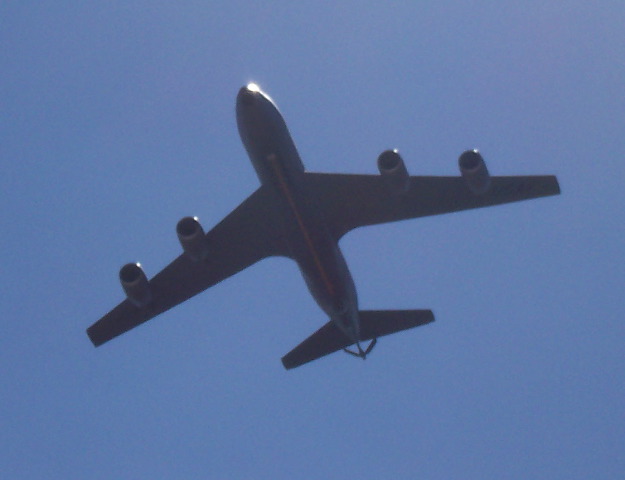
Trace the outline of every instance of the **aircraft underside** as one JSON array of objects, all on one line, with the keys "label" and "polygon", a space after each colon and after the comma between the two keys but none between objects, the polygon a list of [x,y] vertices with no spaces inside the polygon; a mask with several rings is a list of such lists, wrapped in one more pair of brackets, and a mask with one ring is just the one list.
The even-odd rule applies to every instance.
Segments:
[{"label": "aircraft underside", "polygon": [[484,207],[560,194],[556,176],[491,176],[481,155],[477,150],[468,150],[459,157],[460,176],[410,176],[402,158],[396,150],[387,150],[378,157],[378,175],[316,173],[306,172],[283,119],[273,101],[253,83],[239,90],[236,109],[239,133],[262,185],[220,222],[206,233],[196,217],[185,217],[178,223],[176,230],[183,252],[149,281],[139,263],[123,265],[118,276],[127,298],[86,330],[94,345],[98,346],[168,310],[266,257],[285,256],[297,261],[311,293],[329,319],[327,323],[282,358],[283,367],[291,369],[342,349],[359,358],[366,358],[380,337],[433,322],[434,316],[431,310],[360,311],[353,280],[338,245],[343,235],[358,227]]}]

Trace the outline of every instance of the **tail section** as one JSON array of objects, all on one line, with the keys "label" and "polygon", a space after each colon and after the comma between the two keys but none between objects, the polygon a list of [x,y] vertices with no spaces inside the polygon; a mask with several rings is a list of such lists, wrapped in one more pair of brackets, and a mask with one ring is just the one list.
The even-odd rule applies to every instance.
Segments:
[{"label": "tail section", "polygon": [[[386,310],[382,311],[360,311],[360,341],[374,340],[380,337],[433,322],[434,316],[431,310]],[[291,369],[302,365],[339,350],[345,349],[354,343],[331,321],[330,321],[282,358],[282,363],[286,369]],[[372,346],[366,350],[368,354]]]}]

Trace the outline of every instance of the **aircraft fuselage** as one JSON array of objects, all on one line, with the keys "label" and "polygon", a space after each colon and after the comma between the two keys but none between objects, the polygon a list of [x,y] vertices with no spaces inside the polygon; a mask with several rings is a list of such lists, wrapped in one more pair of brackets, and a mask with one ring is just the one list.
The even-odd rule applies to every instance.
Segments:
[{"label": "aircraft fuselage", "polygon": [[304,181],[304,167],[284,120],[272,100],[252,84],[242,88],[237,97],[236,114],[239,133],[261,183],[269,187],[273,193],[275,206],[281,211],[283,220],[282,228],[293,258],[296,262],[313,297],[322,309],[350,339],[358,343],[360,339],[357,295],[353,280],[337,242],[330,233],[314,196],[308,194]]}]

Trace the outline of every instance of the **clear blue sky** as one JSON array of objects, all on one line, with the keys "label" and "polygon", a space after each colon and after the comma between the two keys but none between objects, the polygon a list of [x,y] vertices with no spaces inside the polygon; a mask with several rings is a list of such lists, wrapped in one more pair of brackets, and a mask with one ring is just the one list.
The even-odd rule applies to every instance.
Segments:
[{"label": "clear blue sky", "polygon": [[[15,479],[247,479],[251,478],[398,479],[616,479],[625,472],[624,347],[623,257],[625,181],[625,11],[621,1],[426,2],[175,2],[126,0],[105,2],[1,2],[0,15],[1,308],[0,361],[0,476]],[[366,363],[340,353],[293,371],[284,372],[279,358],[327,320],[309,295],[294,263],[284,259],[266,260],[102,348],[94,349],[83,331],[124,297],[116,275],[122,263],[138,260],[152,276],[180,252],[173,227],[183,215],[198,215],[207,228],[215,224],[259,185],[237,135],[233,105],[238,88],[252,79],[279,105],[308,169],[316,171],[374,173],[376,156],[386,148],[399,148],[412,174],[455,175],[457,156],[465,149],[479,146],[493,174],[558,174],[563,193],[560,197],[356,230],[340,242],[357,284],[361,308],[432,308],[438,320],[432,325],[381,340]]]}]

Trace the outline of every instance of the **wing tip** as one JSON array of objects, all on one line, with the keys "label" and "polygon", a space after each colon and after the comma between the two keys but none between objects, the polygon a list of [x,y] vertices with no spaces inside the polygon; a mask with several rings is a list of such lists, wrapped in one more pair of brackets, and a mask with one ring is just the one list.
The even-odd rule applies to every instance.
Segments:
[{"label": "wing tip", "polygon": [[554,195],[558,195],[561,194],[561,188],[558,180],[556,176],[554,174],[553,178],[554,186]]},{"label": "wing tip", "polygon": [[282,357],[281,362],[285,370],[290,370],[296,367],[296,365],[295,365],[286,358],[286,356],[284,357]]},{"label": "wing tip", "polygon": [[107,341],[100,336],[98,336],[95,328],[93,328],[97,325],[95,324],[86,329],[86,333],[89,339],[92,343],[94,347],[97,347],[101,345]]}]

